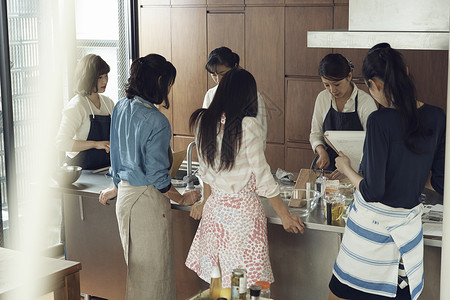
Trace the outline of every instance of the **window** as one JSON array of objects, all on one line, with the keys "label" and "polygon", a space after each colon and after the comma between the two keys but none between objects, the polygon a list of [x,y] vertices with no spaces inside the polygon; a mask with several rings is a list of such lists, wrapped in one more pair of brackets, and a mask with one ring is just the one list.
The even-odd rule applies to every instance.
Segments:
[{"label": "window", "polygon": [[9,84],[6,76],[2,76],[0,87],[2,102],[12,106],[12,114],[7,113],[7,105],[0,105],[0,121],[4,118],[12,118],[12,126],[3,128],[3,122],[0,123],[0,196],[2,212],[0,216],[0,246],[15,248],[27,247],[31,245],[40,249],[45,249],[62,243],[61,225],[62,221],[60,196],[50,187],[52,173],[57,166],[54,141],[63,106],[71,97],[73,84],[71,80],[77,60],[88,53],[97,53],[111,66],[106,94],[115,101],[124,96],[123,86],[128,76],[129,67],[128,26],[129,21],[127,3],[116,0],[6,0],[6,10],[1,0],[1,20],[7,20],[8,32],[7,38],[0,32],[1,43],[7,42],[7,57],[0,56],[1,74],[8,74],[11,79]]}]

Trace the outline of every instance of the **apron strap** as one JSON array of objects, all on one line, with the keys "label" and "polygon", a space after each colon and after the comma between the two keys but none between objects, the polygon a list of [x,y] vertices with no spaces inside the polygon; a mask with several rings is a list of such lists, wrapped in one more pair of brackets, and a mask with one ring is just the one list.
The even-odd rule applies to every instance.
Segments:
[{"label": "apron strap", "polygon": [[85,98],[88,103],[89,107],[91,111],[91,115],[92,115],[94,119],[95,117],[95,115],[92,108],[92,107],[89,99],[86,95]]}]

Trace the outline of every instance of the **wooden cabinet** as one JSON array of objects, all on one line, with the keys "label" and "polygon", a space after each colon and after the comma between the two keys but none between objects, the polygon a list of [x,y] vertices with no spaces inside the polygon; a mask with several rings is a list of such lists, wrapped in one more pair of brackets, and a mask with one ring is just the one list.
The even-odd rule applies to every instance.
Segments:
[{"label": "wooden cabinet", "polygon": [[245,0],[245,4],[248,5],[262,5],[260,6],[267,5],[275,5],[284,4],[284,0]]},{"label": "wooden cabinet", "polygon": [[171,8],[171,19],[177,21],[172,23],[172,62],[177,70],[177,75],[175,83],[172,89],[173,99],[173,119],[172,126],[174,135],[191,135],[188,122],[191,115],[196,109],[201,108],[207,87],[206,81],[207,75],[204,66],[207,57],[206,42],[206,8],[188,7],[190,8]]},{"label": "wooden cabinet", "polygon": [[268,128],[267,141],[275,143],[284,143],[284,72],[283,68],[284,62],[284,7],[247,7],[245,14],[245,55],[247,70],[252,73],[256,80],[259,91],[264,98],[266,107]]},{"label": "wooden cabinet", "polygon": [[302,169],[309,169],[314,158],[316,156],[309,145],[305,144],[299,144],[294,147],[286,146],[286,171],[291,172],[298,172]]},{"label": "wooden cabinet", "polygon": [[299,75],[318,76],[318,65],[320,61],[326,54],[331,53],[331,49],[325,49],[307,48],[307,31],[315,31],[329,29],[333,27],[333,7],[286,7],[286,27],[285,34],[286,38],[285,49],[286,56],[285,65],[285,74],[290,75]]},{"label": "wooden cabinet", "polygon": [[[159,54],[165,57],[169,61],[171,61],[171,29],[170,7],[166,6],[148,6],[144,7],[141,7],[139,11],[139,23],[141,28],[139,31],[139,56],[141,57],[153,53]],[[169,109],[161,108],[160,111],[168,118],[171,123],[173,122],[172,111],[173,106],[171,94],[170,93],[169,98],[170,105]],[[143,2],[158,2],[156,1],[140,1]]]},{"label": "wooden cabinet", "polygon": [[288,79],[286,82],[286,113],[285,117],[286,121],[286,141],[295,141],[309,144],[309,137],[311,129],[311,122],[316,98],[319,92],[324,89],[322,82],[319,80],[297,79]]},{"label": "wooden cabinet", "polygon": [[329,5],[333,5],[333,0],[286,0],[286,4],[289,5],[295,4],[302,5],[324,5],[322,4]]},{"label": "wooden cabinet", "polygon": [[[224,46],[229,48],[234,52],[238,54],[240,58],[240,65],[245,68],[245,54],[244,50],[245,46],[244,35],[244,13],[207,13],[207,34],[208,54],[216,48]],[[208,88],[214,87],[215,82],[208,75]],[[207,63],[205,58],[204,65]]]},{"label": "wooden cabinet", "polygon": [[206,4],[206,0],[171,0],[171,4],[174,5],[204,5]]},{"label": "wooden cabinet", "polygon": [[271,170],[276,171],[278,168],[285,169],[285,159],[284,146],[280,144],[273,144],[267,143],[266,146],[265,154],[266,160],[269,165],[271,168]]},{"label": "wooden cabinet", "polygon": [[138,2],[140,6],[153,5],[170,5],[170,0],[139,0]]},{"label": "wooden cabinet", "polygon": [[207,4],[210,5],[224,5],[228,6],[235,5],[244,5],[244,0],[207,0]]}]

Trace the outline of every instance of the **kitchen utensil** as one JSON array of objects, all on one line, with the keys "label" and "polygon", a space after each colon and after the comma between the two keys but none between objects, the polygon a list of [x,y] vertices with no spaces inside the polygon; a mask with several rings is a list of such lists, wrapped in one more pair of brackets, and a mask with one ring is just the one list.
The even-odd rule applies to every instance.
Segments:
[{"label": "kitchen utensil", "polygon": [[65,165],[56,170],[53,177],[56,182],[61,186],[69,186],[73,183],[77,181],[81,175],[83,169],[79,166],[71,166]]}]

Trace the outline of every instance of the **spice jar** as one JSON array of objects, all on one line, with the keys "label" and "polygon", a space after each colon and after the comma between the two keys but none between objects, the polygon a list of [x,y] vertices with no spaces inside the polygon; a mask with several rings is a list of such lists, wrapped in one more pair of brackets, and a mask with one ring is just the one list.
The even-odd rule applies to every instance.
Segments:
[{"label": "spice jar", "polygon": [[254,284],[261,287],[260,297],[270,298],[270,283],[267,281],[258,281]]},{"label": "spice jar", "polygon": [[261,287],[257,285],[251,285],[249,289],[250,291],[250,300],[258,300],[260,299]]}]

